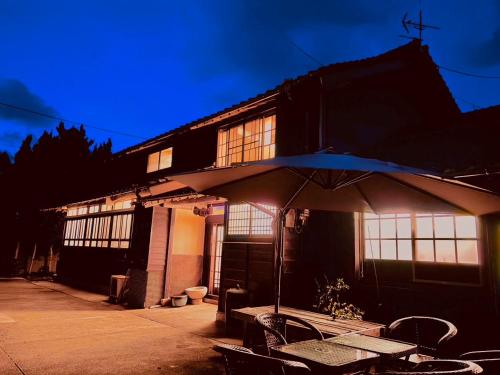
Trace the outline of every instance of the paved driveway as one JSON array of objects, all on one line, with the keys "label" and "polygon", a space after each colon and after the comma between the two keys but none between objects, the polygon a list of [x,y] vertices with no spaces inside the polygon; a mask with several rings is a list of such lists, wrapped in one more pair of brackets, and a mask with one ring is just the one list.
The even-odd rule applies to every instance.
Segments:
[{"label": "paved driveway", "polygon": [[216,306],[207,304],[177,308],[164,308],[141,310],[125,310],[120,307],[106,303],[104,296],[79,291],[49,282],[39,282],[33,283],[23,279],[0,279],[0,374],[203,374],[223,374],[223,368],[217,354],[210,349],[218,341],[239,343],[223,337],[215,323]]}]

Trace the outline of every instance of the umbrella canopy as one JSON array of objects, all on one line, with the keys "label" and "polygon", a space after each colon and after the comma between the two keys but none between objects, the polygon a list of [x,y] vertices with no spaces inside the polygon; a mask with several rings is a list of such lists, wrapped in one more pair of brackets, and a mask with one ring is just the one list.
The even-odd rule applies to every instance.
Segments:
[{"label": "umbrella canopy", "polygon": [[432,176],[424,171],[377,160],[329,153],[319,153],[287,157],[282,157],[226,168],[214,169],[193,173],[171,176],[172,180],[180,182],[201,193],[216,196],[221,196],[235,202],[255,202],[272,204],[279,208],[275,222],[275,312],[279,312],[283,255],[284,251],[283,238],[286,211],[290,208],[303,208],[335,211],[388,213],[431,212],[481,215],[500,211],[500,197],[480,188],[465,184]]},{"label": "umbrella canopy", "polygon": [[[279,208],[302,208],[349,212],[403,213],[414,212],[432,212],[481,215],[500,211],[500,200],[498,196],[486,190],[459,182],[432,176],[426,171],[397,165],[392,163],[346,155],[320,153],[277,158],[225,168],[213,169],[192,173],[170,176],[172,180],[178,181],[203,194],[223,197],[235,202],[254,202],[272,204]],[[289,202],[301,187],[301,191]]]}]

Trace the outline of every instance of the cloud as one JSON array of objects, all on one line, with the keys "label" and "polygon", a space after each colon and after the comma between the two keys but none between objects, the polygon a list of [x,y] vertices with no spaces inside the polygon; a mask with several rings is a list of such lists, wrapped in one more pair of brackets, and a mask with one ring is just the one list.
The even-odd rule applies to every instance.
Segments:
[{"label": "cloud", "polygon": [[479,44],[474,55],[474,61],[477,65],[488,66],[492,66],[500,64],[500,27],[498,27],[493,33],[489,39]]},{"label": "cloud", "polygon": [[[24,137],[22,134],[14,131],[8,131],[0,134],[0,152],[6,151],[13,154],[17,151]],[[0,125],[1,127],[1,122]]]},{"label": "cloud", "polygon": [[[38,112],[53,116],[57,116],[57,111],[45,103],[42,98],[30,91],[24,83],[15,79],[2,79],[0,82],[0,102],[28,109],[35,112]],[[30,127],[43,127],[50,123],[52,123],[54,120],[31,113],[0,105],[0,119],[19,121]]]},{"label": "cloud", "polygon": [[[293,46],[295,34],[314,32],[317,35],[326,35],[321,40],[330,42],[331,48],[325,47],[331,51],[337,47],[339,59],[346,50],[352,48],[347,37],[349,29],[356,28],[366,30],[372,26],[384,23],[400,10],[392,5],[398,2],[388,1],[373,7],[373,2],[365,0],[356,1],[320,0],[309,2],[302,0],[278,0],[267,2],[221,1],[198,5],[196,13],[190,12],[183,21],[185,25],[191,25],[192,35],[183,35],[187,38],[184,51],[191,71],[199,77],[219,75],[228,72],[244,74],[263,82],[292,77],[282,77],[287,72],[303,72],[318,66],[307,58]],[[300,45],[303,49],[315,55],[326,46]],[[195,27],[200,24],[207,25],[203,30]]]}]

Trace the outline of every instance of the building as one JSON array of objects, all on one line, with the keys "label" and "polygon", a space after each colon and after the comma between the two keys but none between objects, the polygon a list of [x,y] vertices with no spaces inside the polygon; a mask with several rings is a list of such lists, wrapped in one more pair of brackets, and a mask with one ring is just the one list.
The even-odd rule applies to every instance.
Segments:
[{"label": "building", "polygon": [[[476,132],[477,122],[499,122],[498,109],[461,113],[425,46],[415,41],[375,57],[326,66],[283,84],[261,95],[122,151],[115,156],[110,176],[116,183],[116,191],[104,197],[68,204],[63,243],[57,272],[63,279],[107,288],[111,274],[130,274],[129,304],[136,306],[150,306],[191,286],[202,284],[208,286],[210,295],[219,300],[219,312],[224,310],[224,291],[239,284],[249,290],[249,304],[272,304],[274,270],[272,216],[252,204],[225,201],[221,198],[201,196],[190,189],[168,179],[170,175],[209,168],[225,167],[235,163],[313,152],[324,149],[393,161],[457,175],[474,170],[474,182],[486,181],[481,171],[497,163],[487,123],[483,132]],[[489,318],[499,315],[498,218],[424,214],[388,215],[381,216],[311,211],[306,226],[297,227],[298,211],[289,217],[286,238],[282,303],[305,308],[311,308],[315,291],[314,279],[326,274],[330,277],[343,276],[352,286],[352,298],[367,310],[367,317],[386,319],[406,314],[425,313],[458,319],[473,311]],[[463,153],[470,135],[476,138],[475,153]]]}]

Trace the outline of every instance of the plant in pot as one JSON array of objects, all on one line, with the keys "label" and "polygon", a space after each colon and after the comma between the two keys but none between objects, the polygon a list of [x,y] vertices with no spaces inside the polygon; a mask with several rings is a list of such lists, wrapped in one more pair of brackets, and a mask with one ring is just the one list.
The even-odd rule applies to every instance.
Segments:
[{"label": "plant in pot", "polygon": [[317,290],[314,307],[318,312],[329,315],[334,319],[349,319],[362,320],[364,313],[364,311],[350,303],[344,301],[344,297],[350,286],[345,282],[343,278],[338,278],[334,281],[330,281],[325,274],[324,277],[324,282],[319,282],[317,278],[315,281],[317,286]]}]

